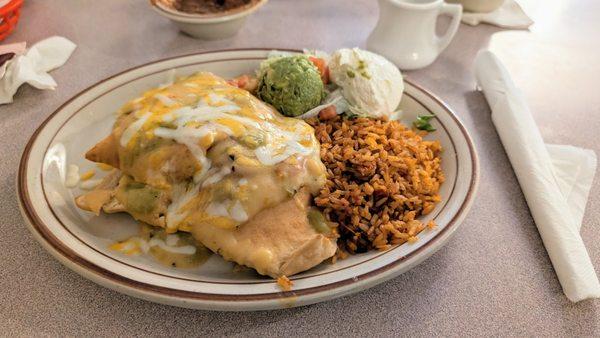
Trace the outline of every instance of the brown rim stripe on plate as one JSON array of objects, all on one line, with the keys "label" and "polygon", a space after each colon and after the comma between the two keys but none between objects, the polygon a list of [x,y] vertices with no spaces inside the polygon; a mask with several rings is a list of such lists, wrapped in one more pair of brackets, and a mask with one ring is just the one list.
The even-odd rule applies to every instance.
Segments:
[{"label": "brown rim stripe on plate", "polygon": [[[445,228],[440,231],[429,241],[413,252],[384,266],[356,277],[324,285],[293,291],[245,295],[210,294],[174,289],[140,282],[115,274],[88,261],[60,242],[47,228],[34,209],[27,188],[27,177],[26,173],[29,156],[34,143],[43,128],[57,113],[74,100],[98,85],[130,71],[161,62],[189,56],[222,52],[243,51],[273,50],[273,48],[247,48],[241,49],[220,50],[172,57],[144,64],[124,71],[98,82],[84,90],[63,104],[46,119],[34,133],[25,148],[20,163],[18,177],[18,188],[19,199],[23,207],[24,214],[37,232],[52,248],[56,252],[72,262],[102,278],[114,281],[139,291],[192,299],[226,301],[278,299],[284,297],[308,295],[332,289],[372,277],[393,268],[402,262],[417,255],[437,241],[445,233],[452,229],[457,219],[463,215],[467,206],[472,202],[472,198],[475,191],[479,171],[477,157],[473,143],[462,124],[451,110],[438,98],[421,87],[408,81],[411,85],[420,90],[449,113],[450,117],[455,121],[466,140],[473,169],[468,191],[458,211],[448,223]],[[297,50],[286,49],[276,49],[294,52],[301,52]],[[212,62],[224,61],[225,59],[207,61]]]},{"label": "brown rim stripe on plate", "polygon": [[[312,277],[316,276],[314,275],[312,276],[304,276],[304,278]],[[149,74],[147,74],[143,77],[150,75],[155,74],[153,73]],[[210,61],[207,62],[213,62],[218,61],[216,60],[212,60]],[[184,65],[184,66],[195,65],[193,64],[189,64],[188,65]],[[263,59],[261,58],[251,58],[254,59]],[[161,72],[165,70],[162,70],[158,72]],[[362,262],[358,264],[361,264],[365,262]],[[219,61],[223,61],[224,60],[217,60]],[[211,282],[209,283],[213,283],[215,282]],[[228,283],[226,284],[230,284],[232,283]],[[96,97],[94,100],[97,99]],[[417,87],[419,86],[414,86]],[[139,79],[138,77],[137,79]],[[133,81],[132,79],[131,81]],[[172,276],[171,278],[173,278]],[[445,126],[444,127],[445,129]]]}]

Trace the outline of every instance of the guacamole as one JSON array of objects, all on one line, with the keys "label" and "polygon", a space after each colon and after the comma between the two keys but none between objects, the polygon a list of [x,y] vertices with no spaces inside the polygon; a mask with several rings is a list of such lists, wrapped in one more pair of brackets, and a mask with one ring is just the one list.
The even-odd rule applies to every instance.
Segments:
[{"label": "guacamole", "polygon": [[262,100],[272,105],[282,114],[293,117],[301,115],[307,111],[319,105],[324,96],[324,86],[319,72],[316,66],[304,55],[297,55],[295,56],[283,57],[273,60],[268,60],[262,66],[259,75],[259,83],[257,92],[257,96]]}]

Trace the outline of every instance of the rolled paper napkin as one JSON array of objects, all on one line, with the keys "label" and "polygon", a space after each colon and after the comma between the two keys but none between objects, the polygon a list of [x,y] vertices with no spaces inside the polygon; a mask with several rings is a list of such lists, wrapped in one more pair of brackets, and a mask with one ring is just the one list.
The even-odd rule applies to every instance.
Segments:
[{"label": "rolled paper napkin", "polygon": [[48,72],[61,66],[66,62],[76,47],[74,43],[65,38],[55,36],[39,42],[34,45],[22,55],[18,55],[7,61],[3,67],[6,67],[0,80],[0,104],[11,103],[17,90],[23,83],[27,83],[39,89],[47,89],[54,90],[57,85],[53,78],[48,73]]},{"label": "rolled paper napkin", "polygon": [[480,51],[475,60],[475,73],[477,81],[491,108],[493,121],[520,185],[543,242],[565,294],[571,301],[576,302],[586,299],[600,297],[600,283],[579,232],[589,191],[591,187],[597,163],[596,156],[593,151],[566,145],[546,145],[531,114],[523,94],[516,88],[507,71],[496,56],[491,51]]},{"label": "rolled paper napkin", "polygon": [[504,28],[517,29],[526,29],[534,23],[515,0],[506,0],[500,8],[488,13],[483,13],[463,12],[462,18],[462,22],[471,26],[475,26],[481,23],[485,23]]}]

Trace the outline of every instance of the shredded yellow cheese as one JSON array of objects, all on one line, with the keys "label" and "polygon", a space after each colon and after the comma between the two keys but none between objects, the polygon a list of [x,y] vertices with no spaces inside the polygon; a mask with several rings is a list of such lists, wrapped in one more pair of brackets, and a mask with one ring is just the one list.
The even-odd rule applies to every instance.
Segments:
[{"label": "shredded yellow cheese", "polygon": [[88,171],[80,175],[80,179],[81,181],[85,181],[90,179],[95,176],[95,171],[93,170],[88,170]]},{"label": "shredded yellow cheese", "polygon": [[107,164],[101,163],[97,163],[97,167],[103,171],[109,171],[113,169],[113,167]]},{"label": "shredded yellow cheese", "polygon": [[293,285],[293,282],[286,276],[281,276],[277,279],[277,283],[280,288],[285,291],[290,291]]}]

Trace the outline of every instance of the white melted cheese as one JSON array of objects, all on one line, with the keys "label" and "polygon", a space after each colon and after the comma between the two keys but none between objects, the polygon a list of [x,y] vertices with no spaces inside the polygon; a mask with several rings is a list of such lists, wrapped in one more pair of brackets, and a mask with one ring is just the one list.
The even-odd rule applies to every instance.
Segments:
[{"label": "white melted cheese", "polygon": [[195,254],[197,249],[194,245],[176,246],[179,241],[179,236],[175,234],[166,235],[166,241],[155,237],[149,240],[139,237],[133,237],[123,242],[122,245],[114,248],[126,254],[133,254],[140,253],[140,251],[145,254],[149,252],[152,247],[156,246],[167,252],[176,254],[191,255]]},{"label": "white melted cheese", "polygon": [[[139,245],[140,241],[139,242],[140,239],[136,237],[131,239],[125,243],[124,244],[120,249],[121,251],[126,252],[130,252],[134,250],[139,247],[140,248],[142,247]],[[143,250],[143,249],[141,250],[145,252],[147,252]]]},{"label": "white melted cheese", "polygon": [[177,102],[174,100],[163,94],[158,93],[160,94],[155,94],[154,97],[158,100],[164,105],[169,107],[175,105]]},{"label": "white melted cheese", "polygon": [[248,220],[248,216],[240,201],[236,200],[230,210],[230,217],[236,221],[239,222],[244,222]]},{"label": "white melted cheese", "polygon": [[168,206],[166,218],[168,230],[176,230],[180,222],[184,220],[188,213],[188,212],[182,209],[196,196],[199,191],[200,185],[194,184],[191,188],[187,189],[182,185],[178,185],[174,186],[173,191],[172,203]]},{"label": "white melted cheese", "polygon": [[83,190],[92,190],[98,186],[101,182],[103,180],[99,179],[92,179],[85,181],[80,184],[80,188]]},{"label": "white melted cheese", "polygon": [[191,245],[181,246],[171,246],[166,243],[162,240],[158,238],[152,238],[148,243],[149,247],[157,246],[166,251],[171,253],[180,254],[191,255],[195,253],[196,251],[196,247]]},{"label": "white melted cheese", "polygon": [[211,202],[205,210],[208,215],[219,217],[224,217],[229,218],[241,223],[248,220],[248,215],[246,211],[239,200],[233,201],[228,199],[222,202]]},{"label": "white melted cheese", "polygon": [[217,171],[213,173],[204,180],[202,184],[202,188],[207,187],[216,183],[232,172],[231,167],[232,166],[227,165],[223,167],[219,170],[214,170]]},{"label": "white melted cheese", "polygon": [[159,137],[167,139],[172,139],[181,144],[185,145],[201,166],[201,170],[195,175],[194,181],[197,182],[207,173],[211,166],[211,161],[206,156],[206,152],[198,143],[199,139],[207,135],[216,133],[208,124],[200,128],[182,127],[183,128],[172,129],[161,127],[155,129],[154,134]]},{"label": "white melted cheese", "polygon": [[212,216],[223,217],[229,217],[229,213],[227,209],[226,202],[211,202],[206,209],[206,213]]},{"label": "white melted cheese", "polygon": [[174,246],[178,243],[179,239],[179,236],[176,234],[169,234],[166,236],[165,243],[169,246]]},{"label": "white melted cheese", "polygon": [[66,167],[68,168],[67,169],[65,179],[65,186],[69,188],[72,188],[76,187],[79,182],[80,178],[79,172],[79,168],[77,165],[71,164]]},{"label": "white melted cheese", "polygon": [[222,96],[218,95],[214,93],[210,93],[209,96],[210,101],[215,104],[219,103],[223,103],[229,105],[234,105],[236,104],[232,101]]},{"label": "white melted cheese", "polygon": [[123,133],[120,140],[120,143],[122,147],[126,147],[127,145],[136,133],[140,132],[139,131],[150,117],[153,113],[147,112],[127,127],[127,128]]},{"label": "white melted cheese", "polygon": [[314,150],[310,147],[305,147],[298,142],[305,140],[306,135],[303,138],[302,133],[293,133],[276,127],[271,124],[267,124],[265,129],[268,131],[269,142],[268,140],[267,145],[258,147],[255,151],[255,155],[260,162],[265,165],[273,165],[283,161],[293,155],[298,154],[305,156],[311,155]]}]

